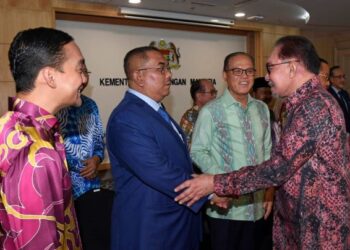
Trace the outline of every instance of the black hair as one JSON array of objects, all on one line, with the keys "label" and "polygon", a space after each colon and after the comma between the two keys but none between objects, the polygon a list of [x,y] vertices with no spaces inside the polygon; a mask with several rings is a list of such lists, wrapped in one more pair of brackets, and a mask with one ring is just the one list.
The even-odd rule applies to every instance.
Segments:
[{"label": "black hair", "polygon": [[145,61],[149,60],[148,59],[147,52],[154,51],[160,52],[158,51],[160,50],[155,47],[151,46],[144,46],[142,47],[138,47],[133,49],[128,52],[127,53],[124,58],[124,66],[123,64],[125,74],[126,74],[127,79],[131,79],[132,78],[131,65],[130,65],[132,60],[134,57],[138,57]]},{"label": "black hair", "polygon": [[283,59],[295,58],[301,62],[305,67],[309,71],[317,75],[319,73],[320,65],[320,60],[315,48],[313,44],[306,38],[302,36],[285,36],[276,41],[275,47],[280,47],[278,58]]},{"label": "black hair", "polygon": [[334,76],[334,72],[336,69],[340,69],[340,66],[338,65],[336,65],[330,68],[329,76],[331,77]]},{"label": "black hair", "polygon": [[195,101],[196,98],[196,94],[202,91],[204,91],[203,85],[202,82],[204,80],[208,80],[206,79],[198,79],[196,80],[192,83],[191,84],[190,93],[192,98],[195,103],[196,99]]},{"label": "black hair", "polygon": [[228,67],[230,59],[236,56],[243,55],[243,56],[247,56],[252,62],[254,66],[255,62],[254,57],[253,57],[247,53],[245,52],[233,52],[235,53],[231,53],[225,57],[224,62],[223,71],[229,70],[228,69]]},{"label": "black hair", "polygon": [[34,83],[40,70],[48,66],[59,69],[65,59],[65,55],[63,50],[63,46],[74,40],[70,35],[62,31],[50,28],[40,27],[39,28],[29,29],[17,33],[10,46],[8,54],[11,72],[16,84],[16,92],[30,92],[34,87]]},{"label": "black hair", "polygon": [[253,86],[253,89],[254,93],[257,89],[262,88],[266,88],[264,87],[271,88],[269,84],[268,85],[268,81],[266,81],[264,77],[257,77],[259,78],[255,78]]},{"label": "black hair", "polygon": [[320,58],[319,59],[321,63],[324,63],[328,65],[329,64],[328,61],[324,60],[326,59]]}]

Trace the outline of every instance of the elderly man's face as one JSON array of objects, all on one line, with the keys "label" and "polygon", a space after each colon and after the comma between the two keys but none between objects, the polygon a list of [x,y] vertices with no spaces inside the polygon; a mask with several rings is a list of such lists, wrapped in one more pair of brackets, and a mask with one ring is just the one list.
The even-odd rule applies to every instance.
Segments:
[{"label": "elderly man's face", "polygon": [[286,59],[281,60],[278,56],[280,49],[279,47],[275,47],[272,52],[268,60],[266,65],[267,69],[267,73],[265,78],[269,83],[271,87],[272,92],[280,96],[281,97],[285,97],[290,95],[294,92],[295,88],[291,75],[293,64],[297,64],[298,60],[294,58]]},{"label": "elderly man's face", "polygon": [[138,73],[142,75],[142,84],[143,86],[142,91],[143,93],[157,102],[159,102],[164,99],[168,95],[169,95],[171,83],[171,72],[168,63],[160,52],[154,51],[148,51],[147,54],[148,58],[147,62],[137,69]]},{"label": "elderly man's face", "polygon": [[214,85],[211,81],[207,80],[201,80],[201,85],[202,91],[201,91],[196,94],[196,104],[201,107],[202,106],[203,106],[210,101],[216,98],[217,92],[217,91],[214,86]]},{"label": "elderly man's face", "polygon": [[[240,100],[243,96],[244,99],[248,94],[252,87],[254,80],[254,74],[250,74],[255,72],[254,66],[252,60],[248,56],[244,55],[238,55],[233,57],[229,60],[228,67],[224,73],[224,78],[227,83],[229,90],[231,94],[236,100]],[[240,75],[235,71],[244,70]]]},{"label": "elderly man's face", "polygon": [[344,89],[346,83],[345,80],[346,79],[344,71],[340,68],[338,68],[333,70],[333,74],[330,78],[331,83],[337,88],[340,89]]}]

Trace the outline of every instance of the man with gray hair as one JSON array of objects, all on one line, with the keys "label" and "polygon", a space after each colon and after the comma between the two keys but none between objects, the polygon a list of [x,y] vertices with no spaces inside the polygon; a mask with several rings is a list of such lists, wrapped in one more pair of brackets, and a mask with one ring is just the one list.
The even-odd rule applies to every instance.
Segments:
[{"label": "man with gray hair", "polygon": [[[264,102],[252,98],[249,93],[253,85],[255,73],[254,60],[249,54],[242,52],[228,54],[224,61],[223,77],[228,85],[222,96],[205,105],[201,110],[196,123],[192,140],[191,153],[192,159],[204,173],[216,174],[239,169],[246,165],[255,165],[269,159],[271,146],[270,125],[269,109]],[[271,211],[273,190],[265,193],[265,190],[260,190],[250,194],[240,196],[229,200],[230,205],[226,210],[212,204],[207,210],[211,239],[212,250],[246,249],[254,249],[261,244],[263,233],[263,217],[267,218]]]},{"label": "man with gray hair", "polygon": [[273,243],[275,249],[350,249],[350,177],[349,150],[344,119],[342,112],[333,97],[321,87],[318,76],[320,65],[319,58],[313,45],[309,40],[301,36],[288,36],[278,39],[266,65],[267,72],[266,77],[272,83],[272,91],[282,97],[286,97],[287,122],[282,131],[280,141],[274,149],[269,160],[255,166],[247,166],[237,171],[214,175],[202,175],[177,187],[176,192],[185,189],[175,200],[190,205],[199,198],[213,192],[222,196],[228,196],[246,194],[265,188],[273,186],[277,187],[274,211]]}]

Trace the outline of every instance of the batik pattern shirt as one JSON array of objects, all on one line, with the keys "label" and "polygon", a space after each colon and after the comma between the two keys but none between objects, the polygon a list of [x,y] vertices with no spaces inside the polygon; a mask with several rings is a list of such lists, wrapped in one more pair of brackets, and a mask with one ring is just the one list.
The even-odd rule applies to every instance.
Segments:
[{"label": "batik pattern shirt", "polygon": [[194,125],[197,119],[199,112],[199,107],[196,105],[193,106],[185,112],[181,119],[180,124],[180,126],[185,134],[188,147],[189,149],[191,146],[191,141]]},{"label": "batik pattern shirt", "polygon": [[[271,142],[271,135],[269,111],[266,104],[249,96],[247,106],[243,107],[240,102],[234,99],[227,88],[223,95],[209,103],[201,109],[196,123],[192,140],[191,153],[192,159],[204,173],[216,174],[229,172],[239,169],[244,166],[258,164],[270,158]],[[207,210],[207,213],[210,217],[224,219],[246,221],[255,221],[262,218],[264,211],[263,207],[264,197],[264,189],[247,195],[243,195],[233,199],[232,206],[229,210],[224,211],[214,206],[210,206]]]},{"label": "batik pattern shirt", "polygon": [[66,151],[68,165],[72,180],[73,186],[73,193],[74,199],[76,199],[88,191],[93,189],[100,188],[100,180],[97,178],[88,179],[81,176],[80,172],[84,166],[83,161],[95,156],[99,157],[102,162],[104,155],[103,126],[99,114],[98,108],[96,104],[92,99],[85,96],[81,96],[82,100],[82,105],[79,107],[69,107],[62,110],[56,115],[60,124],[61,133],[64,139],[64,143]]},{"label": "batik pattern shirt", "polygon": [[275,196],[273,239],[275,249],[350,249],[350,194],[349,151],[344,120],[342,113],[334,98],[322,88],[316,78],[303,84],[295,93],[288,97],[286,104],[288,117],[279,142],[272,152],[271,159],[257,166],[249,166],[228,174],[216,175],[214,179],[215,185],[215,192],[219,195],[239,195],[249,193],[256,190],[273,186],[277,187]]},{"label": "batik pattern shirt", "polygon": [[56,118],[46,111],[31,103],[16,98],[14,105],[14,109],[0,118],[0,193],[1,197],[0,204],[0,248],[8,250],[21,249],[81,249],[81,245],[71,193],[71,181],[66,162],[63,140],[58,131],[58,126]]}]

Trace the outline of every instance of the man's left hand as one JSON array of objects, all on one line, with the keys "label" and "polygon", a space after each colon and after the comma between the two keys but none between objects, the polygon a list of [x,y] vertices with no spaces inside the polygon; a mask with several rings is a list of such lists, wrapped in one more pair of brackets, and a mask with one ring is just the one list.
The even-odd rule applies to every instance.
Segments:
[{"label": "man's left hand", "polygon": [[97,169],[100,162],[100,158],[96,156],[94,156],[88,159],[83,161],[84,167],[80,172],[81,176],[85,178],[90,179],[95,178],[97,175]]}]

